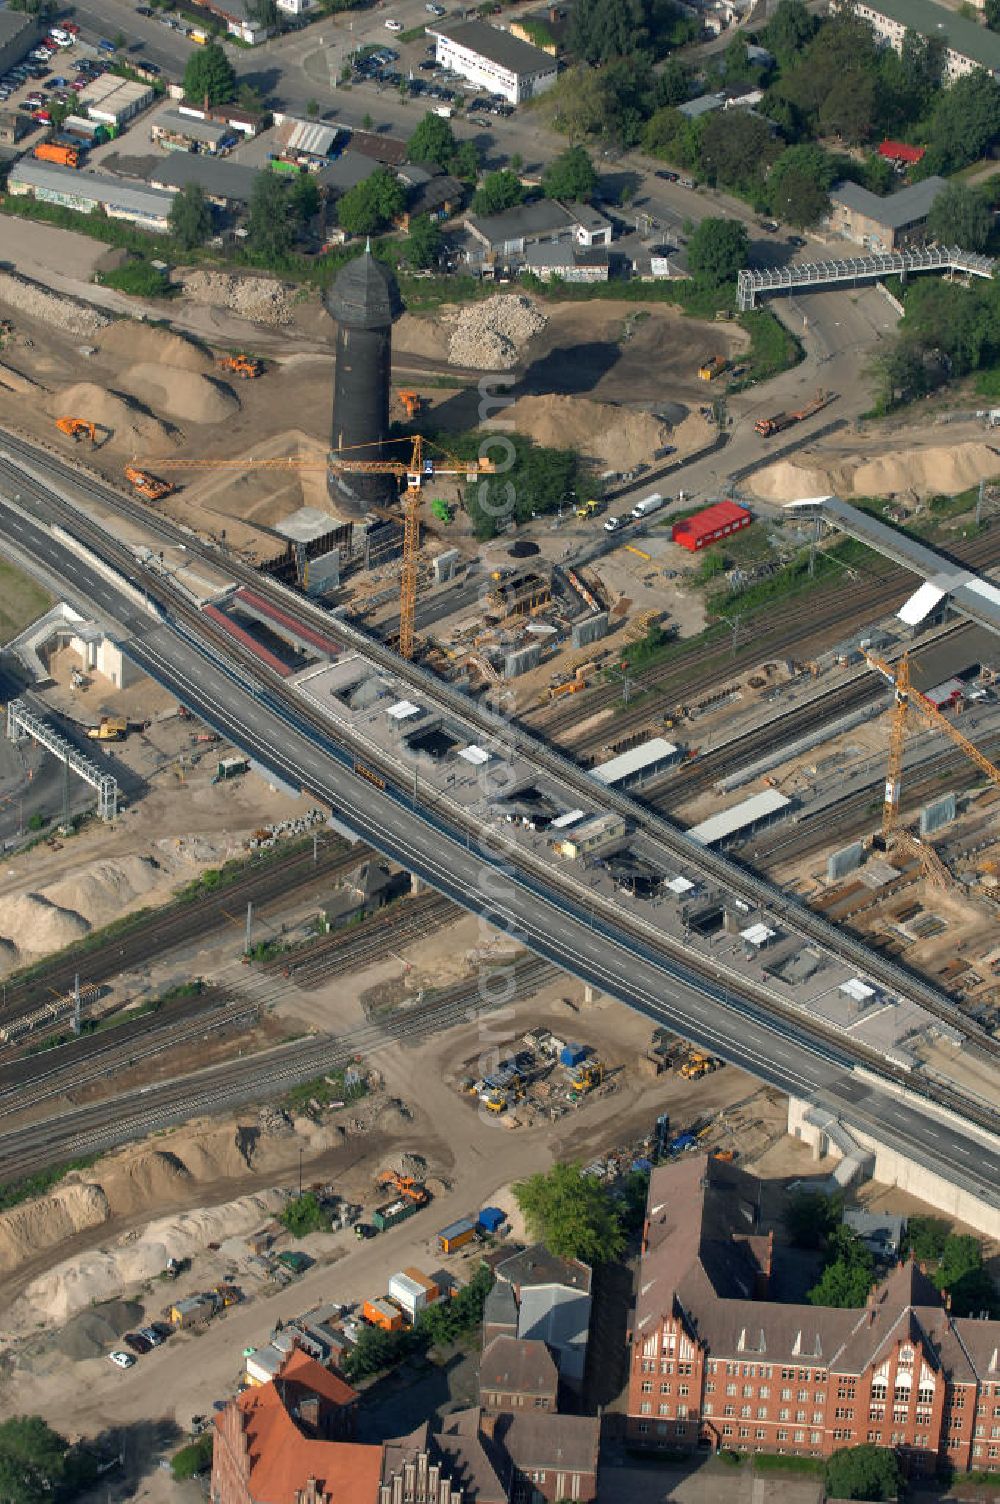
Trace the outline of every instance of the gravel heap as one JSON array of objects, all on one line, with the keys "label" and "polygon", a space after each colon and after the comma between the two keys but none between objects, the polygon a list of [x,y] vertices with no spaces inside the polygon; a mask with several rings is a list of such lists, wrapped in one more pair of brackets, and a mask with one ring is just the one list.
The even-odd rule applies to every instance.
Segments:
[{"label": "gravel heap", "polygon": [[239,317],[262,324],[275,326],[288,324],[292,319],[285,288],[281,282],[268,278],[241,278],[217,272],[199,270],[185,275],[181,280],[186,295],[196,302],[223,306]]},{"label": "gravel heap", "polygon": [[74,336],[89,336],[108,326],[111,320],[94,308],[48,290],[29,280],[13,273],[3,272],[0,276],[0,301],[28,316],[53,325]]},{"label": "gravel heap", "polygon": [[66,1323],[56,1338],[56,1346],[63,1355],[75,1361],[80,1361],[99,1356],[128,1330],[144,1320],[144,1309],[140,1303],[115,1299],[91,1309],[80,1312]]},{"label": "gravel heap", "polygon": [[450,317],[449,362],[459,366],[486,369],[510,369],[516,366],[527,343],[546,326],[547,318],[527,296],[499,294],[455,311]]}]

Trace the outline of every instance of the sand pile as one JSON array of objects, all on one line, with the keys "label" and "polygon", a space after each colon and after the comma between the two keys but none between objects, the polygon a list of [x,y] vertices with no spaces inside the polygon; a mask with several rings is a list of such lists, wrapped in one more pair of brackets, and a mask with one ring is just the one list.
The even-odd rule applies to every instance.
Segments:
[{"label": "sand pile", "polygon": [[16,950],[19,959],[37,957],[63,948],[90,932],[91,925],[80,913],[52,902],[41,892],[28,892],[13,898],[0,898],[0,933]]},{"label": "sand pile", "polygon": [[655,450],[673,442],[670,426],[647,413],[631,411],[614,405],[568,396],[529,396],[521,398],[504,413],[504,420],[540,445],[573,449],[602,468],[626,469],[641,461],[649,461]]},{"label": "sand pile", "polygon": [[214,368],[211,356],[191,340],[180,334],[130,321],[121,321],[111,326],[100,340],[99,349],[102,354],[120,357],[119,364],[142,362],[167,365],[183,370],[202,373],[209,372]]},{"label": "sand pile", "polygon": [[198,270],[184,275],[181,280],[185,294],[195,302],[222,306],[242,318],[265,325],[278,326],[290,323],[292,315],[287,294],[283,284],[274,279],[230,276],[222,273]]},{"label": "sand pile", "polygon": [[830,494],[851,495],[915,495],[954,494],[1000,474],[1000,452],[983,442],[973,441],[948,446],[936,445],[891,451],[872,459],[832,457],[824,464],[822,454],[811,453],[797,463],[785,459],[755,474],[750,481],[755,492],[764,498],[780,502]]},{"label": "sand pile", "polygon": [[100,1356],[124,1334],[144,1320],[143,1306],[136,1302],[112,1300],[95,1309],[82,1312],[67,1323],[56,1339],[56,1345],[63,1355],[75,1361],[81,1361]]},{"label": "sand pile", "polygon": [[164,364],[141,362],[128,367],[118,378],[124,389],[147,405],[163,412],[173,418],[201,423],[222,423],[239,409],[239,403],[229,388],[198,373]]},{"label": "sand pile", "polygon": [[393,352],[413,354],[432,360],[446,361],[449,357],[449,332],[446,313],[440,318],[416,315],[405,311],[393,326],[392,337]]},{"label": "sand pile", "polygon": [[448,360],[454,365],[492,370],[513,368],[517,365],[530,339],[544,328],[549,320],[527,296],[499,294],[487,299],[450,312],[443,319],[450,327]]},{"label": "sand pile", "polygon": [[39,390],[39,384],[28,377],[6,365],[0,363],[0,387],[10,391],[18,395],[29,396]]},{"label": "sand pile", "polygon": [[58,1325],[87,1307],[116,1297],[124,1287],[154,1278],[163,1270],[169,1257],[180,1259],[191,1257],[210,1243],[247,1233],[280,1210],[288,1199],[286,1193],[272,1190],[245,1196],[215,1207],[199,1209],[150,1222],[138,1237],[122,1245],[78,1255],[31,1282],[11,1312],[15,1320]]},{"label": "sand pile", "polygon": [[163,454],[173,447],[169,428],[126,396],[91,383],[78,383],[61,391],[49,404],[49,410],[55,417],[61,414],[91,420],[112,433],[109,443],[132,454]]},{"label": "sand pile", "polygon": [[76,336],[91,336],[109,325],[110,319],[96,309],[65,296],[53,292],[25,278],[10,272],[0,272],[0,301],[26,315],[57,327],[65,333]]},{"label": "sand pile", "polygon": [[0,1271],[12,1271],[39,1252],[87,1229],[101,1226],[109,1217],[109,1204],[100,1185],[66,1182],[55,1189],[51,1194],[20,1205],[0,1214]]}]

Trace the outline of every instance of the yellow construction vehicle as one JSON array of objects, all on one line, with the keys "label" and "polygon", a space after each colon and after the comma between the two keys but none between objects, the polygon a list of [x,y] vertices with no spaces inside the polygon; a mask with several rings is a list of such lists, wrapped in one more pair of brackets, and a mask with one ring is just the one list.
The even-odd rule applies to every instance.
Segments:
[{"label": "yellow construction vehicle", "polygon": [[492,1091],[483,1099],[483,1104],[486,1108],[488,1112],[498,1115],[506,1110],[508,1103],[506,1094],[500,1091]]},{"label": "yellow construction vehicle", "polygon": [[389,1187],[400,1196],[413,1202],[418,1206],[425,1206],[429,1199],[429,1194],[423,1185],[416,1181],[414,1177],[403,1175],[393,1169],[388,1169],[381,1172],[376,1180],[379,1187]]},{"label": "yellow construction vehicle", "polygon": [[418,416],[423,406],[423,399],[418,392],[411,390],[399,390],[398,396],[403,406],[407,418],[411,420]]},{"label": "yellow construction vehicle", "polygon": [[710,382],[727,370],[728,362],[725,356],[717,354],[705,359],[699,368],[698,375],[703,381]]},{"label": "yellow construction vehicle", "polygon": [[691,1053],[681,1066],[679,1073],[682,1078],[692,1080],[714,1071],[717,1067],[718,1063],[715,1058],[696,1051]]},{"label": "yellow construction vehicle", "polygon": [[576,507],[575,515],[580,518],[585,520],[600,515],[605,509],[606,504],[603,500],[595,499],[589,499]]},{"label": "yellow construction vehicle", "polygon": [[78,418],[61,416],[56,419],[56,427],[63,433],[75,440],[84,437],[88,437],[93,445],[97,443],[97,427],[93,422]]},{"label": "yellow construction vehicle", "polygon": [[157,501],[173,493],[175,489],[174,485],[157,477],[149,472],[127,464],[124,469],[124,475],[138,495],[149,501]]},{"label": "yellow construction vehicle", "polygon": [[125,739],[128,729],[128,723],[124,718],[102,717],[98,726],[88,728],[86,733],[88,738],[104,742],[109,741],[120,741]]},{"label": "yellow construction vehicle", "polygon": [[245,380],[255,379],[263,374],[264,368],[263,362],[258,358],[239,353],[218,358],[216,363],[218,368]]},{"label": "yellow construction vehicle", "polygon": [[570,1083],[570,1088],[574,1093],[583,1094],[595,1089],[603,1083],[605,1072],[604,1062],[597,1058],[591,1058],[581,1063],[576,1069]]}]

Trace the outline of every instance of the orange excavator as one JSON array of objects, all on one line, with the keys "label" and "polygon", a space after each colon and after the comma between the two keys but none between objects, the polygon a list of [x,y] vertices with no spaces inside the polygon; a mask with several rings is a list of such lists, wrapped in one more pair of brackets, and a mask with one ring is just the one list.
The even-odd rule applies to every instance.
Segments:
[{"label": "orange excavator", "polygon": [[407,418],[411,420],[418,416],[423,406],[423,400],[418,392],[411,390],[399,390],[398,395],[400,400],[403,405]]},{"label": "orange excavator", "polygon": [[425,1206],[429,1200],[429,1194],[425,1188],[411,1176],[405,1176],[392,1169],[386,1169],[379,1174],[377,1181],[378,1187],[387,1187],[400,1196],[411,1201],[418,1206]]},{"label": "orange excavator", "polygon": [[217,364],[218,368],[246,380],[255,379],[263,374],[264,368],[263,362],[259,359],[245,354],[237,354],[217,358]]},{"label": "orange excavator", "polygon": [[97,426],[91,421],[73,417],[57,417],[55,426],[63,433],[75,440],[88,436],[92,444],[97,444]]},{"label": "orange excavator", "polygon": [[173,493],[176,489],[174,485],[157,477],[149,472],[127,464],[124,469],[124,475],[139,496],[149,501],[155,502]]}]

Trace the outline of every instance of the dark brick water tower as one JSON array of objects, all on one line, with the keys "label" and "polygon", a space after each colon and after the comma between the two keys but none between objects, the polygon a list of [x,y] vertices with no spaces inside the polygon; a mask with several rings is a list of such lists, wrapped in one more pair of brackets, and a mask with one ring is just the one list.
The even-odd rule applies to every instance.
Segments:
[{"label": "dark brick water tower", "polygon": [[[331,449],[350,459],[373,461],[395,457],[384,447],[389,431],[389,403],[391,364],[391,325],[402,309],[398,287],[391,271],[367,251],[344,266],[325,296],[325,307],[337,324]],[[361,515],[370,504],[392,501],[399,496],[399,484],[392,475],[349,474],[332,467],[328,476],[329,495],[339,514]]]}]

